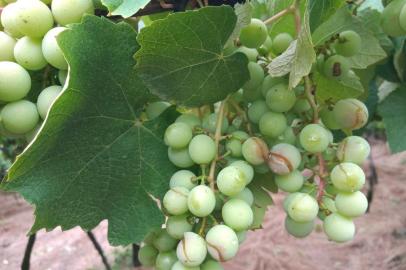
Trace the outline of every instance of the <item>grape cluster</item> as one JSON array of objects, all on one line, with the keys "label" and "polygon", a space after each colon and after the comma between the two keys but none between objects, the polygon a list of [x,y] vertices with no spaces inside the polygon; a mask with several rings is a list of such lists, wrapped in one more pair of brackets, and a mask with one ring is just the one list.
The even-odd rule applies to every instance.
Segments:
[{"label": "grape cluster", "polygon": [[[167,128],[163,139],[168,148],[168,158],[179,170],[169,179],[169,188],[162,201],[162,210],[168,218],[162,228],[152,230],[144,240],[139,255],[140,261],[147,266],[153,266],[157,269],[223,269],[219,263],[234,258],[248,230],[253,229],[255,217],[253,206],[257,198],[251,187],[256,184],[257,178],[265,175],[275,182],[279,189],[287,193],[283,205],[286,212],[285,227],[288,233],[299,238],[309,235],[314,229],[317,218],[321,220],[328,239],[337,242],[350,241],[356,232],[353,219],[365,213],[368,206],[367,199],[361,191],[365,181],[365,176],[360,166],[369,155],[370,146],[362,137],[350,135],[352,131],[364,126],[368,119],[368,110],[362,102],[356,99],[343,99],[333,103],[317,104],[312,93],[303,83],[293,89],[289,89],[287,78],[266,76],[260,57],[265,54],[277,55],[283,53],[290,45],[292,37],[285,32],[271,39],[262,21],[255,19],[242,30],[238,45],[229,45],[225,48],[228,53],[244,53],[249,60],[248,69],[251,77],[241,90],[213,106],[204,106],[200,108],[181,108],[182,114]],[[322,64],[324,76],[338,78],[351,71],[346,66],[346,58],[355,54],[361,48],[359,35],[351,31],[344,31],[334,38],[331,48],[332,55],[315,65]],[[344,130],[349,136],[336,144],[332,130]],[[147,115],[157,116],[167,105],[160,104],[154,114],[149,106]],[[342,70],[338,77],[336,70]]]},{"label": "grape cluster", "polygon": [[[67,78],[68,65],[56,39],[58,35],[66,29],[65,25],[79,22],[85,13],[94,13],[93,0],[21,0],[15,1],[7,0],[1,13],[1,28],[4,30],[0,32],[0,101],[2,105],[0,115],[1,119],[0,128],[2,134],[8,137],[24,137],[30,141],[36,133],[40,125],[41,119],[45,119],[48,111],[53,102],[60,93]],[[32,77],[37,72],[41,72],[52,79],[44,84],[44,88],[37,97],[28,98],[33,87]],[[31,102],[32,98],[36,99],[36,103]]]},{"label": "grape cluster", "polygon": [[388,3],[384,9],[381,16],[382,20],[381,21],[381,25],[384,32],[388,35],[393,37],[397,37],[406,35],[406,0],[395,0]]}]

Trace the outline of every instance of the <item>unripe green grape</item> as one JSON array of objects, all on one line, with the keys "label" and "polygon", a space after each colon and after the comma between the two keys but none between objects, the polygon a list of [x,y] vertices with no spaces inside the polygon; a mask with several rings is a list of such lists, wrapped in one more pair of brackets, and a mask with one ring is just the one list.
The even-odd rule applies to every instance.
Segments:
[{"label": "unripe green grape", "polygon": [[235,51],[235,53],[240,52],[238,53],[243,53],[247,57],[249,61],[254,62],[256,62],[258,57],[258,50],[249,48],[242,46]]},{"label": "unripe green grape", "polygon": [[334,130],[340,129],[341,127],[339,123],[337,121],[334,114],[334,111],[329,109],[330,108],[323,108],[320,112],[320,116],[323,124],[329,129]]},{"label": "unripe green grape", "polygon": [[366,160],[370,153],[370,146],[368,142],[364,138],[357,136],[350,136],[346,138],[339,144],[336,155],[340,162],[351,162],[360,165]]},{"label": "unripe green grape", "polygon": [[368,115],[368,110],[364,103],[356,99],[351,98],[349,99],[344,99],[337,102],[333,110],[335,118],[337,122],[343,130],[344,129],[355,130],[361,128],[367,123],[369,114]]},{"label": "unripe green grape", "polygon": [[225,203],[222,209],[222,216],[225,224],[236,231],[241,231],[246,230],[252,225],[254,218],[253,212],[250,206],[245,201],[238,199],[231,199]]},{"label": "unripe green grape", "polygon": [[266,38],[265,42],[264,42],[260,48],[261,49],[263,49],[267,54],[271,51],[273,42],[270,36],[268,35]]},{"label": "unripe green grape", "polygon": [[244,84],[243,89],[249,91],[255,90],[260,87],[261,84],[264,78],[264,71],[262,67],[258,63],[254,62],[249,62],[248,64],[248,68],[250,77],[249,81],[248,81]]},{"label": "unripe green grape", "polygon": [[14,48],[14,55],[16,60],[18,64],[29,70],[39,70],[43,68],[48,64],[44,57],[42,52],[41,41],[40,39],[32,38],[28,37],[24,37],[19,39]]},{"label": "unripe green grape", "polygon": [[50,86],[41,91],[41,92],[38,97],[37,102],[37,107],[39,114],[43,120],[45,118],[50,108],[55,100],[61,92],[63,87],[56,85],[52,86]]},{"label": "unripe green grape", "polygon": [[306,112],[310,110],[311,108],[310,104],[307,99],[302,98],[298,98],[300,99],[297,99],[293,107],[293,111],[299,114],[305,113]]},{"label": "unripe green grape", "polygon": [[296,170],[286,175],[276,175],[275,177],[275,181],[278,187],[282,190],[286,192],[295,192],[299,191],[302,187],[304,182],[304,178],[302,174],[298,171]]},{"label": "unripe green grape", "polygon": [[48,6],[40,1],[34,0],[21,0],[16,2],[16,8],[15,25],[18,31],[23,34],[30,37],[37,38],[42,38],[52,27],[54,23],[53,17],[51,12]]},{"label": "unripe green grape", "polygon": [[256,124],[258,124],[260,119],[263,115],[264,114],[269,111],[269,109],[265,101],[263,100],[257,100],[252,103],[248,109],[248,117],[250,121]]},{"label": "unripe green grape", "polygon": [[191,158],[195,163],[200,164],[207,164],[209,163],[215,158],[217,150],[216,145],[213,139],[207,135],[201,134],[196,136],[190,141],[189,148],[189,153]]},{"label": "unripe green grape", "polygon": [[216,225],[210,229],[206,235],[206,239],[207,247],[208,251],[212,258],[218,261],[226,261],[232,259],[237,253],[239,246],[238,238],[236,234],[232,229],[225,225]]},{"label": "unripe green grape", "polygon": [[52,3],[51,8],[55,19],[59,24],[64,26],[68,24],[74,23],[78,23],[81,21],[83,14],[94,14],[94,8],[92,0],[53,0]]},{"label": "unripe green grape", "polygon": [[399,23],[402,29],[406,32],[406,5],[403,5],[403,6],[400,12],[399,17]]},{"label": "unripe green grape", "polygon": [[5,129],[15,134],[23,134],[28,132],[35,128],[39,120],[39,116],[35,104],[29,101],[24,100],[20,100],[15,102],[9,103],[3,107],[0,114],[1,120]]},{"label": "unripe green grape", "polygon": [[399,17],[405,3],[405,1],[403,0],[395,0],[393,1],[392,1],[386,6],[382,12],[381,17],[381,26],[384,32],[388,35],[394,37],[402,36],[406,34],[406,32],[402,27],[400,23],[400,17]]},{"label": "unripe green grape", "polygon": [[296,101],[296,96],[293,90],[288,89],[288,86],[285,84],[278,84],[274,86],[267,92],[266,99],[266,103],[271,110],[271,111],[280,113],[289,111],[294,105]]},{"label": "unripe green grape", "polygon": [[176,250],[177,256],[180,262],[184,265],[190,267],[194,267],[198,266],[203,263],[206,257],[207,253],[207,247],[204,239],[199,235],[195,233],[191,232],[186,232],[183,239],[179,243]]},{"label": "unripe green grape", "polygon": [[318,124],[309,124],[304,127],[300,133],[299,137],[301,146],[307,151],[311,153],[319,153],[324,152],[327,148],[330,142],[330,137],[326,129],[320,125]]},{"label": "unripe green grape", "polygon": [[300,194],[302,193],[296,192],[295,193],[291,193],[287,196],[284,199],[283,203],[283,207],[285,212],[288,213],[289,208],[290,204],[293,200],[294,198]]},{"label": "unripe green grape", "polygon": [[[202,125],[204,129],[206,129],[212,133],[215,133],[218,115],[217,113],[207,114],[203,119],[203,121]],[[221,128],[221,132],[224,133],[226,132],[229,126],[228,120],[227,120],[226,116],[223,116],[222,124]]]},{"label": "unripe green grape", "polygon": [[23,36],[23,35],[18,29],[16,23],[17,11],[17,7],[16,3],[12,3],[4,7],[1,13],[1,25],[3,25],[5,31],[13,37],[15,38],[19,38]]},{"label": "unripe green grape", "polygon": [[190,167],[194,165],[194,163],[189,154],[189,152],[188,148],[178,149],[174,149],[169,147],[168,150],[168,157],[171,162],[176,166],[182,168],[186,168]]},{"label": "unripe green grape", "polygon": [[314,220],[317,216],[319,209],[319,207],[317,201],[311,196],[305,193],[298,193],[290,202],[288,206],[288,213],[291,218],[295,221],[298,222],[309,222]]},{"label": "unripe green grape", "polygon": [[238,199],[242,200],[248,204],[250,206],[252,206],[254,202],[254,196],[252,192],[249,188],[244,188],[241,192],[233,196],[230,197],[233,199]]},{"label": "unripe green grape", "polygon": [[284,114],[270,111],[271,112],[266,112],[261,118],[259,122],[259,128],[262,135],[272,138],[275,138],[281,135],[286,130],[287,126],[287,120]]},{"label": "unripe green grape", "polygon": [[182,264],[183,263],[179,261],[177,262],[172,266],[171,270],[200,270],[200,267],[199,266],[193,267],[189,267]]},{"label": "unripe green grape", "polygon": [[66,82],[68,74],[68,71],[66,70],[59,70],[58,73],[58,79],[61,85],[64,86]]},{"label": "unripe green grape", "polygon": [[353,163],[345,162],[346,163],[341,163],[335,166],[332,171],[330,176],[333,184],[339,191],[348,192],[353,192],[357,191],[361,189],[365,182],[365,175],[362,169],[357,165]]},{"label": "unripe green grape", "polygon": [[201,122],[200,118],[193,114],[182,114],[177,118],[175,122],[177,123],[179,122],[187,124],[191,129],[195,129],[194,128],[202,125],[202,120]]},{"label": "unripe green grape", "polygon": [[245,188],[247,181],[246,176],[242,170],[235,166],[228,166],[221,170],[218,175],[216,183],[221,193],[228,196],[233,196],[239,193]]},{"label": "unripe green grape", "polygon": [[287,50],[287,49],[293,40],[292,36],[290,34],[286,33],[280,33],[274,37],[273,42],[272,48],[273,50],[276,54],[280,54]]},{"label": "unripe green grape", "polygon": [[155,236],[154,240],[153,241],[153,246],[161,252],[167,252],[175,248],[178,241],[169,235],[167,231],[165,229],[161,229]]},{"label": "unripe green grape", "polygon": [[249,24],[241,29],[241,32],[239,38],[240,42],[245,46],[249,48],[257,48],[261,46],[265,41],[268,35],[267,30],[267,28],[264,22],[258,19],[252,18],[250,24]]},{"label": "unripe green grape", "polygon": [[315,224],[314,220],[307,222],[297,222],[288,216],[286,216],[285,221],[285,228],[288,233],[293,236],[297,238],[303,238],[309,235],[310,235],[314,228],[314,224]]},{"label": "unripe green grape", "polygon": [[167,252],[159,253],[156,260],[155,266],[155,270],[171,270],[172,266],[178,261],[175,251],[171,251]]},{"label": "unripe green grape", "polygon": [[298,149],[294,146],[289,144],[281,143],[273,146],[269,153],[268,164],[271,169],[275,174],[284,175],[288,174],[296,170],[299,166],[301,162],[301,155]]},{"label": "unripe green grape", "polygon": [[246,132],[240,131],[235,131],[231,134],[232,136],[233,137],[226,141],[226,149],[231,152],[231,156],[234,157],[241,157],[242,155],[242,146],[243,142],[249,138],[249,136]]},{"label": "unripe green grape", "polygon": [[224,269],[219,262],[212,260],[207,260],[200,266],[200,270],[224,270]]},{"label": "unripe green grape", "polygon": [[343,216],[337,213],[334,213],[325,218],[323,225],[324,230],[329,239],[336,242],[340,243],[349,241],[353,239],[355,234],[355,226],[353,221],[349,218]]},{"label": "unripe green grape", "polygon": [[259,165],[263,164],[266,160],[269,152],[268,147],[265,142],[261,139],[256,137],[252,137],[248,139],[243,143],[242,150],[243,156],[246,161],[253,165]]},{"label": "unripe green grape", "polygon": [[24,98],[31,89],[31,78],[28,72],[24,68],[17,64],[13,62],[4,61],[0,63],[0,100],[8,102],[18,100]]},{"label": "unripe green grape", "polygon": [[193,224],[190,223],[187,215],[179,215],[177,216],[171,216],[167,219],[166,226],[166,230],[170,236],[176,239],[182,239],[185,233],[193,230]]},{"label": "unripe green grape", "polygon": [[179,123],[174,123],[169,126],[166,130],[164,136],[164,140],[166,145],[170,147],[178,149],[179,148],[183,148],[187,146],[191,140],[193,136],[192,130],[187,124],[177,122]]},{"label": "unripe green grape", "polygon": [[204,217],[210,215],[213,211],[215,207],[216,203],[216,199],[214,194],[212,190],[208,187],[204,185],[199,185],[192,189],[189,194],[188,199],[188,208],[191,213],[198,217]]},{"label": "unripe green grape", "polygon": [[348,60],[343,56],[339,55],[335,55],[331,56],[326,60],[324,64],[323,73],[327,78],[334,79],[339,79],[347,75],[350,69],[350,64]]},{"label": "unripe green grape", "polygon": [[7,34],[8,33],[2,32],[0,30],[0,61],[13,61],[15,60],[14,55],[14,49],[16,42],[16,40],[12,37]]},{"label": "unripe green grape", "polygon": [[57,68],[63,70],[67,70],[68,68],[68,64],[65,58],[61,49],[58,44],[56,39],[59,34],[67,29],[68,28],[62,27],[56,27],[47,32],[43,39],[42,44],[42,50],[44,57],[47,61],[48,63]]},{"label": "unripe green grape", "polygon": [[282,77],[273,77],[269,75],[267,75],[264,79],[262,84],[261,87],[261,92],[264,98],[266,98],[268,91],[273,87],[279,84],[286,84],[287,82],[286,78]]},{"label": "unripe green grape", "polygon": [[154,266],[159,252],[158,251],[157,249],[150,245],[145,245],[139,249],[138,255],[138,259],[139,261],[143,266],[150,267]]},{"label": "unripe green grape", "polygon": [[362,215],[366,213],[368,206],[368,201],[366,197],[362,192],[358,191],[357,191],[353,193],[341,193],[337,194],[335,201],[335,203],[338,213],[345,216],[350,217],[357,217]]},{"label": "unripe green grape", "polygon": [[322,199],[322,206],[330,212],[333,213],[337,212],[337,210],[336,205],[334,200],[326,196],[323,196]]},{"label": "unripe green grape", "polygon": [[360,35],[354,31],[350,30],[346,30],[348,31],[344,31],[339,34],[339,38],[335,44],[334,49],[335,47],[336,53],[346,57],[350,57],[356,55],[361,49],[361,43],[362,41]]},{"label": "unripe green grape", "polygon": [[156,118],[164,112],[171,104],[167,102],[161,101],[156,101],[158,102],[153,102],[147,105],[146,109],[146,113],[149,120],[152,120]]},{"label": "unripe green grape", "polygon": [[144,238],[143,241],[144,244],[153,245],[153,242],[158,234],[160,233],[162,229],[160,228],[154,228],[150,230]]},{"label": "unripe green grape", "polygon": [[175,173],[172,176],[170,180],[170,188],[179,187],[183,187],[189,190],[190,190],[196,186],[197,186],[197,183],[193,180],[196,176],[194,173],[188,170],[180,170]]},{"label": "unripe green grape", "polygon": [[241,170],[244,175],[244,177],[246,180],[247,181],[246,184],[247,185],[253,180],[254,176],[254,170],[252,166],[247,162],[242,160],[238,160],[231,163],[230,166],[236,167]]},{"label": "unripe green grape", "polygon": [[297,138],[292,127],[287,127],[284,132],[275,139],[272,141],[276,144],[283,143],[290,144],[294,145],[297,139]]},{"label": "unripe green grape", "polygon": [[164,208],[168,211],[169,214],[174,215],[180,215],[186,213],[188,210],[188,197],[189,191],[187,188],[181,187],[174,187],[169,190],[165,195],[163,199],[163,204]]}]

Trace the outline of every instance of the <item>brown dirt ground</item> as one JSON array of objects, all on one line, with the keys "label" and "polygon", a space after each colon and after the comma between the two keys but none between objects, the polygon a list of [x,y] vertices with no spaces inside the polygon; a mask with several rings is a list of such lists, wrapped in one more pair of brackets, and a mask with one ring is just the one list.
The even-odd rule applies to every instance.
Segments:
[{"label": "brown dirt ground", "polygon": [[[230,270],[308,270],[336,269],[355,270],[406,270],[406,153],[390,156],[385,143],[375,142],[373,148],[373,156],[379,177],[379,183],[375,192],[375,197],[369,214],[356,220],[357,235],[355,240],[350,243],[340,245],[329,242],[321,231],[320,227],[308,238],[301,240],[296,239],[288,235],[284,230],[283,226],[284,214],[281,206],[283,195],[275,195],[275,205],[268,211],[263,230],[250,233],[247,240],[234,260],[225,264],[225,269]],[[41,231],[38,235],[32,256],[32,270],[64,270],[103,269],[100,259],[88,238],[80,229],[77,228],[63,233],[58,229],[48,233]],[[25,235],[33,221],[33,208],[16,195],[0,193],[0,270],[11,270],[18,269],[22,258],[27,239]],[[124,249],[110,247],[106,238],[107,223],[103,222],[94,232],[112,263],[115,259],[123,257]],[[121,264],[114,269],[131,269]]]}]

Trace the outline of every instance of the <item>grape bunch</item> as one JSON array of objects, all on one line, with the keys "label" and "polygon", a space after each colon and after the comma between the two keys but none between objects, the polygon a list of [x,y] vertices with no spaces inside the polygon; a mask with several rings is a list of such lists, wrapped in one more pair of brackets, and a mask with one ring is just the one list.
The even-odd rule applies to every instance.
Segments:
[{"label": "grape bunch", "polygon": [[[67,78],[68,65],[56,39],[58,35],[66,29],[66,25],[79,22],[85,13],[94,14],[93,0],[20,0],[16,1],[6,0],[5,3],[0,0],[0,5],[4,6],[1,13],[0,44],[0,94],[1,110],[0,115],[1,119],[0,128],[2,135],[15,138],[24,138],[29,141],[35,136],[43,119],[45,118],[50,107],[62,90]],[[43,74],[42,91],[38,94],[32,93],[35,86],[32,78],[39,73]]]},{"label": "grape bunch", "polygon": [[[205,106],[198,108],[180,108],[181,114],[166,130],[163,140],[168,147],[168,160],[180,169],[169,180],[169,189],[162,199],[162,210],[167,218],[162,228],[154,229],[146,236],[139,253],[139,259],[143,264],[160,270],[197,269],[208,270],[223,269],[220,263],[232,259],[236,254],[248,231],[254,228],[255,215],[253,209],[257,198],[251,187],[257,184],[258,178],[266,175],[268,181],[274,181],[279,189],[286,194],[283,205],[286,214],[285,227],[288,233],[297,238],[308,236],[314,229],[318,218],[322,222],[327,239],[337,242],[345,242],[353,239],[355,232],[353,219],[364,214],[369,204],[361,190],[365,182],[365,176],[361,166],[371,152],[368,142],[361,137],[352,135],[352,131],[359,129],[366,125],[369,111],[361,101],[351,98],[323,104],[317,103],[311,88],[311,79],[305,80],[295,89],[288,88],[288,78],[265,76],[264,56],[275,57],[288,49],[293,39],[288,33],[277,34],[272,40],[263,21],[252,19],[251,24],[242,29],[239,41],[224,48],[227,53],[242,53],[247,56],[250,79],[242,89],[213,106]],[[347,58],[356,54],[361,48],[361,39],[355,31],[345,31],[331,38],[314,66],[328,78],[338,80],[351,72]],[[169,104],[160,102],[151,104],[146,111],[147,117],[157,117]],[[333,140],[336,130],[342,130],[347,136],[338,143]]]}]

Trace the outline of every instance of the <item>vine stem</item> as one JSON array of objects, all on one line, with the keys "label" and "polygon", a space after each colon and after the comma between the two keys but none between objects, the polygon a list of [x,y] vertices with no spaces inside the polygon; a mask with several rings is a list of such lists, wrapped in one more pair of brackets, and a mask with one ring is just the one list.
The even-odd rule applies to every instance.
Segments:
[{"label": "vine stem", "polygon": [[266,24],[270,24],[274,22],[284,16],[288,14],[292,14],[296,8],[295,5],[292,5],[287,8],[277,13],[271,17],[265,20],[264,23]]},{"label": "vine stem", "polygon": [[295,0],[294,4],[293,5],[293,11],[295,19],[295,22],[296,36],[298,36],[301,30],[301,23],[300,6],[300,0]]},{"label": "vine stem", "polygon": [[321,153],[318,153],[317,156],[319,163],[319,173],[318,177],[319,179],[317,195],[317,201],[320,203],[323,196],[324,195],[325,183],[326,168],[325,161]]},{"label": "vine stem", "polygon": [[305,84],[305,94],[308,101],[313,111],[313,121],[314,123],[318,123],[319,119],[318,111],[318,107],[315,101],[314,96],[312,92],[312,84],[310,79],[309,76],[305,76],[304,78]]}]

